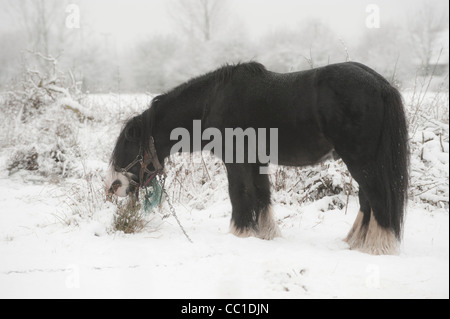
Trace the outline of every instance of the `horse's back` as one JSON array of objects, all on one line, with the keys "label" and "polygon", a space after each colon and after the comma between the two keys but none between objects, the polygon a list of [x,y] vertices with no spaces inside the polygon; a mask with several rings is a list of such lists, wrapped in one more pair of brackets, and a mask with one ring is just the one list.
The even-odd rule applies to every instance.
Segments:
[{"label": "horse's back", "polygon": [[255,70],[244,65],[236,71],[231,80],[216,98],[221,102],[215,104],[215,109],[210,111],[205,125],[224,128],[228,127],[278,128],[279,164],[300,166],[314,164],[322,159],[335,148],[335,144],[349,143],[363,147],[367,139],[371,143],[379,137],[379,128],[383,113],[383,101],[382,92],[391,88],[389,84],[383,77],[364,65],[352,62],[345,62],[293,73],[278,73],[259,68]]},{"label": "horse's back", "polygon": [[266,76],[273,85],[265,94],[273,96],[273,100],[278,102],[269,106],[274,114],[273,117],[280,116],[285,119],[282,125],[276,127],[280,127],[280,159],[288,165],[306,165],[313,164],[322,160],[333,150],[342,150],[342,145],[352,145],[357,152],[365,152],[359,149],[370,148],[374,152],[381,133],[383,115],[385,111],[384,98],[388,91],[395,90],[382,76],[366,66],[353,62],[345,62],[299,72],[284,74],[270,73]]},{"label": "horse's back", "polygon": [[333,103],[337,101],[343,105],[353,104],[358,106],[358,101],[364,100],[369,94],[376,98],[381,96],[383,91],[391,88],[390,84],[380,75],[365,65],[354,62],[345,62],[303,71],[288,73],[279,73],[263,70],[256,72],[250,72],[246,69],[237,72],[228,89],[226,108],[236,112],[245,111],[247,115],[255,120],[269,119],[272,125],[278,120],[285,123],[286,119],[291,122],[306,121],[317,121],[319,108],[332,104],[328,99],[333,99]]}]

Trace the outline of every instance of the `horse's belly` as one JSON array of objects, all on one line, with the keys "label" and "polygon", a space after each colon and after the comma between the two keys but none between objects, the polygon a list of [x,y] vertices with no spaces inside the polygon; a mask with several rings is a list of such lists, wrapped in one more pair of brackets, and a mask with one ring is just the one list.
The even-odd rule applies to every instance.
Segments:
[{"label": "horse's belly", "polygon": [[296,138],[289,139],[285,142],[279,142],[278,161],[280,165],[293,166],[304,166],[313,165],[333,157],[334,146],[322,136],[312,136],[304,137],[300,136]]}]

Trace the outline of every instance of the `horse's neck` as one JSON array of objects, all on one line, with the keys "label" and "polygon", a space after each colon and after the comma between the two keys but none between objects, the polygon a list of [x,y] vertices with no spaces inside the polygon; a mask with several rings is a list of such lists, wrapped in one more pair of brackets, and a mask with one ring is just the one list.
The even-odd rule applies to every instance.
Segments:
[{"label": "horse's neck", "polygon": [[196,90],[180,92],[175,96],[169,96],[165,99],[161,101],[160,106],[158,106],[156,128],[157,126],[157,137],[163,145],[160,146],[164,149],[164,156],[168,156],[168,150],[178,141],[171,141],[170,136],[173,130],[180,128],[186,129],[192,138],[193,134],[195,120],[201,120],[204,114],[204,108],[212,102],[209,89],[201,90],[196,89]]},{"label": "horse's neck", "polygon": [[171,129],[182,127],[191,131],[192,127],[192,122],[195,120],[201,120],[204,114],[205,107],[210,106],[213,102],[213,94],[211,93],[217,90],[213,81],[204,81],[203,83],[193,86],[189,86],[180,90],[174,94],[169,93],[168,97],[164,102],[164,106],[162,112],[166,112],[165,121],[170,124]]}]

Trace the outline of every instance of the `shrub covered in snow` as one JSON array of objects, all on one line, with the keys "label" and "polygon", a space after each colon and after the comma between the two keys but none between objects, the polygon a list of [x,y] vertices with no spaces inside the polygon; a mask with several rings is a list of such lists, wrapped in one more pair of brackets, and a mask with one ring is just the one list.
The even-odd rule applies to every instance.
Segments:
[{"label": "shrub covered in snow", "polygon": [[417,201],[431,205],[448,209],[449,205],[449,126],[439,122],[428,118],[426,123],[411,137],[411,150],[412,154],[411,161],[411,181],[410,196],[412,200]]},{"label": "shrub covered in snow", "polygon": [[1,147],[8,151],[7,168],[10,174],[16,173],[18,169],[22,169],[35,172],[45,177],[52,176],[66,177],[71,176],[80,176],[78,171],[80,157],[78,133],[84,122],[93,119],[89,111],[79,103],[82,97],[79,87],[80,83],[75,80],[70,72],[71,83],[66,85],[66,79],[63,73],[58,70],[58,62],[56,58],[43,56],[39,53],[31,53],[40,59],[44,66],[39,68],[27,66],[23,72],[23,80],[13,85],[12,90],[3,94],[0,109],[2,116],[2,132]]}]

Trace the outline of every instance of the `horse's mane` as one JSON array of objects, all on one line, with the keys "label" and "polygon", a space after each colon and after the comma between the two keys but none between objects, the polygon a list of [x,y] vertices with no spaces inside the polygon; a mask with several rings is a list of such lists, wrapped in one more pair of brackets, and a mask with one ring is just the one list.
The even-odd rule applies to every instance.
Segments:
[{"label": "horse's mane", "polygon": [[226,64],[219,68],[215,70],[193,78],[164,93],[160,95],[155,98],[155,103],[159,100],[168,99],[177,97],[181,93],[188,89],[197,87],[201,86],[223,84],[229,82],[236,73],[243,72],[253,75],[262,75],[267,71],[264,65],[260,63],[256,62],[245,62],[247,63]]}]

